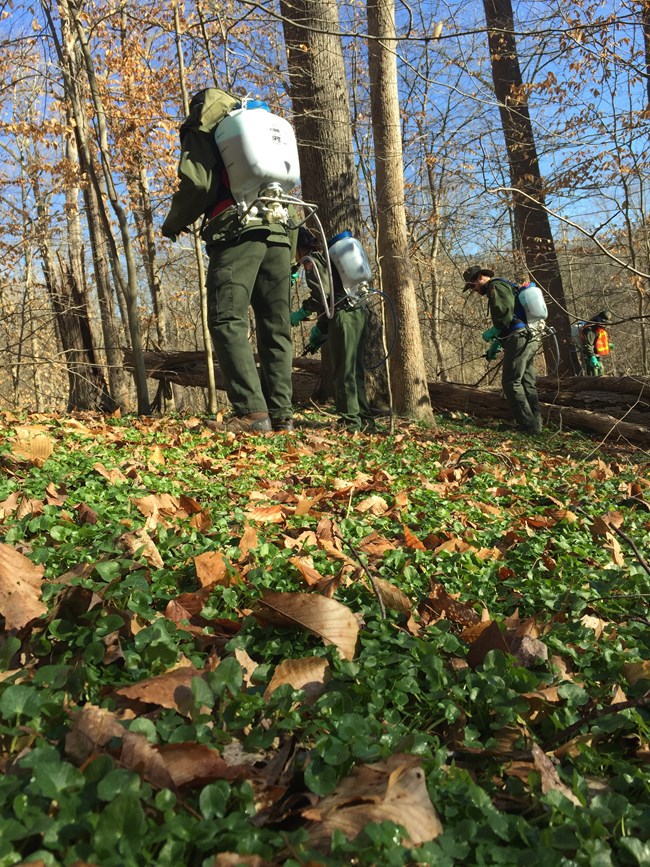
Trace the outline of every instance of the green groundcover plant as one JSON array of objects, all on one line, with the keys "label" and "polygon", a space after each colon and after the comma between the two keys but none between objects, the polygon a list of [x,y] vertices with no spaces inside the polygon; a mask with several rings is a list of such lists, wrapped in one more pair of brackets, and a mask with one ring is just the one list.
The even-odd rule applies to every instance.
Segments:
[{"label": "green groundcover plant", "polygon": [[280,865],[650,865],[650,565],[650,467],[645,453],[550,430],[541,438],[510,437],[464,417],[439,418],[436,431],[402,423],[381,435],[340,437],[316,413],[302,416],[297,434],[232,437],[191,418],[1,417],[0,543],[0,865]]}]

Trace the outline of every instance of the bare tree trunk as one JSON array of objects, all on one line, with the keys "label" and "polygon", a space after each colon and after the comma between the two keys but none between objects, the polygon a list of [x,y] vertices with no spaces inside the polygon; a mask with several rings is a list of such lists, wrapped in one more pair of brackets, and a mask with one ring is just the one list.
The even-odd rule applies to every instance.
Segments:
[{"label": "bare tree trunk", "polygon": [[[284,36],[288,59],[289,86],[300,158],[302,193],[305,201],[316,204],[326,239],[346,229],[363,241],[363,227],[352,137],[349,94],[342,48],[337,3],[333,0],[281,0]],[[313,397],[323,402],[333,393],[327,344],[322,351],[321,379]],[[368,313],[369,340],[374,344],[381,341],[381,321],[376,314]],[[371,398],[382,388],[381,379],[376,372],[368,377],[368,393]]]},{"label": "bare tree trunk", "polygon": [[[112,397],[120,407],[130,409],[130,395],[121,361],[119,333],[116,329],[109,266],[109,262],[115,267],[116,258],[108,248],[112,238],[87,134],[87,125],[79,83],[80,65],[78,58],[79,47],[70,32],[70,23],[65,7],[58,6],[61,34],[59,38],[49,7],[44,3],[43,8],[58,57],[66,95],[70,108],[74,138],[68,138],[67,144],[71,157],[76,155],[81,176],[87,179],[82,189],[85,202],[100,310],[105,351]],[[117,283],[120,277],[116,273]]]},{"label": "bare tree trunk", "polygon": [[288,59],[289,85],[300,157],[302,193],[306,201],[318,204],[320,218],[327,237],[347,229],[358,238],[362,237],[362,222],[357,176],[354,161],[348,89],[341,42],[337,3],[333,0],[280,0]]},{"label": "bare tree trunk", "polygon": [[142,354],[143,350],[139,322],[137,272],[133,246],[131,242],[128,222],[114,183],[106,123],[105,111],[103,106],[85,29],[80,17],[70,6],[69,0],[60,0],[74,26],[81,51],[95,111],[99,140],[100,161],[105,185],[111,205],[119,226],[125,260],[127,268],[127,280],[123,283],[126,299],[128,328],[134,353],[134,374],[139,414],[146,416],[150,411],[146,371]]},{"label": "bare tree trunk", "polygon": [[47,207],[40,193],[38,179],[34,178],[32,183],[36,208],[37,220],[40,230],[38,244],[41,255],[46,286],[54,311],[59,339],[65,355],[69,386],[67,410],[89,410],[112,411],[116,408],[108,393],[100,364],[97,360],[91,332],[88,307],[83,286],[78,285],[70,265],[56,267],[48,236]]},{"label": "bare tree trunk", "polygon": [[[215,414],[218,408],[217,393],[211,336],[209,330],[207,306],[206,275],[200,236],[199,225],[195,224],[192,232],[199,284],[202,333],[208,379],[208,408],[210,413]],[[189,110],[189,96],[187,90],[185,66],[183,54],[178,7],[175,3],[174,8],[174,18],[175,40],[179,73],[179,79],[184,113],[187,117]],[[211,54],[208,55],[212,64]]]},{"label": "bare tree trunk", "polygon": [[640,0],[641,17],[643,29],[644,41],[646,90],[647,96],[646,110],[650,112],[650,0]]},{"label": "bare tree trunk", "polygon": [[385,291],[393,302],[397,318],[397,337],[390,361],[391,388],[397,413],[433,424],[433,414],[429,397],[413,273],[408,253],[408,242],[404,200],[404,182],[397,82],[394,0],[368,0],[369,64],[372,125],[375,148],[378,243],[382,282]]},{"label": "bare tree trunk", "polygon": [[[548,292],[554,304],[549,305],[549,324],[555,328],[560,350],[559,375],[571,375],[571,335],[560,271],[547,212],[544,206],[545,196],[525,90],[519,65],[514,29],[513,11],[510,0],[484,0],[493,81],[498,102],[508,157],[513,193],[515,227],[530,271],[536,283]],[[545,361],[550,372],[556,366],[549,340],[544,343]]]}]

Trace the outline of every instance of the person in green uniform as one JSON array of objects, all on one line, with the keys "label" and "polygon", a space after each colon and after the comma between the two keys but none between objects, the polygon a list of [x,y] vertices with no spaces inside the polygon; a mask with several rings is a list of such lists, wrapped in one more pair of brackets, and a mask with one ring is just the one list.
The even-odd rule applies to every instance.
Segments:
[{"label": "person in green uniform", "polygon": [[602,311],[584,324],[580,330],[580,343],[584,373],[588,376],[604,376],[604,369],[601,359],[609,355],[611,346],[605,324],[611,321],[611,314],[607,311]]},{"label": "person in green uniform", "polygon": [[325,314],[321,284],[328,300],[330,295],[330,286],[327,268],[323,254],[318,251],[318,241],[304,226],[298,230],[296,257],[298,262],[308,257],[303,263],[307,284],[312,293],[302,302],[301,307],[291,313],[291,325],[295,327],[313,313],[319,314],[316,324],[312,327],[306,349],[308,353],[316,352],[325,341],[329,339],[335,400],[335,405],[341,425],[350,430],[371,432],[375,430],[375,423],[366,395],[363,358],[367,326],[365,308],[361,305],[354,306],[349,299],[336,268],[332,266],[335,312],[331,321]]},{"label": "person in green uniform", "polygon": [[[206,286],[209,328],[234,416],[221,427],[236,432],[292,431],[292,347],[290,323],[290,289],[292,250],[292,235],[289,215],[282,209],[262,209],[242,220],[231,192],[227,173],[214,137],[215,118],[224,117],[223,104],[230,99],[226,112],[238,106],[236,99],[215,87],[196,93],[190,104],[190,112],[180,129],[181,155],[178,170],[179,186],[172,198],[171,207],[162,227],[162,235],[173,240],[199,217],[203,217],[202,235],[209,258]],[[260,369],[258,373],[249,336],[248,306],[254,311]]]},{"label": "person in green uniform", "polygon": [[464,273],[465,289],[470,289],[482,296],[487,296],[490,315],[494,325],[483,333],[483,339],[491,344],[486,354],[492,360],[502,348],[504,352],[502,379],[502,387],[519,431],[528,434],[539,434],[542,429],[542,421],[536,384],[535,359],[540,340],[538,333],[529,329],[521,317],[517,316],[515,287],[508,281],[494,276],[494,272],[479,266],[470,266]]}]

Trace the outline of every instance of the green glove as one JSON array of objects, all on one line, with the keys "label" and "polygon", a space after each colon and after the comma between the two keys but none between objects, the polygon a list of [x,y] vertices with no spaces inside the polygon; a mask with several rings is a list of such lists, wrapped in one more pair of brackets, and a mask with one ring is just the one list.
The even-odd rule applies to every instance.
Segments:
[{"label": "green glove", "polygon": [[302,306],[301,308],[290,313],[290,323],[292,327],[296,327],[298,325],[304,320],[308,318],[309,314]]},{"label": "green glove", "polygon": [[495,326],[494,326],[483,332],[482,337],[485,342],[489,342],[498,337],[499,335],[499,329]]},{"label": "green glove", "polygon": [[322,333],[317,325],[314,325],[310,332],[308,343],[305,348],[306,353],[310,354],[314,354],[326,340],[327,336]]},{"label": "green glove", "polygon": [[592,355],[589,359],[589,363],[590,367],[596,370],[601,367],[601,365],[597,357]]},{"label": "green glove", "polygon": [[492,341],[486,353],[486,357],[489,361],[494,360],[502,348],[501,342],[497,339]]}]

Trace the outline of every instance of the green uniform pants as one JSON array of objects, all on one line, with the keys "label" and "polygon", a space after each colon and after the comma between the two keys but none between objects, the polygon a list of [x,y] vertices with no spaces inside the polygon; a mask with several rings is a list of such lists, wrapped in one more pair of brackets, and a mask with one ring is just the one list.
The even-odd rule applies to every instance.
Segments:
[{"label": "green uniform pants", "polygon": [[374,426],[374,421],[366,396],[363,358],[366,330],[366,314],[362,308],[338,310],[329,326],[329,335],[335,396],[335,405],[340,419],[351,429],[361,429]]},{"label": "green uniform pants", "polygon": [[520,329],[502,341],[504,348],[504,356],[502,382],[503,390],[515,420],[519,427],[529,432],[541,432],[542,422],[536,385],[535,364],[535,357],[539,344],[539,338],[532,335],[525,329]]},{"label": "green uniform pants", "polygon": [[[267,411],[274,420],[290,418],[292,414],[292,347],[290,321],[290,286],[291,254],[290,245],[268,241],[268,232],[247,232],[235,243],[221,243],[210,246],[207,282],[208,321],[215,349],[225,381],[227,394],[237,416]],[[248,338],[249,325],[248,312],[249,304],[253,308],[256,324],[257,347],[261,369],[258,375],[252,345]]]}]

